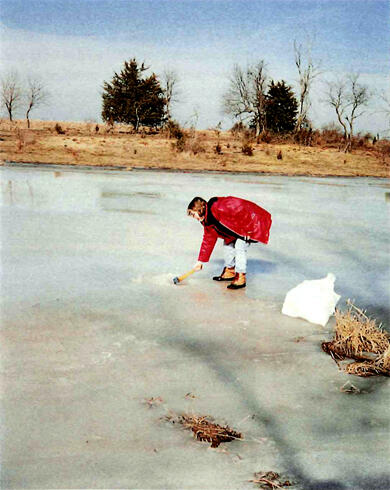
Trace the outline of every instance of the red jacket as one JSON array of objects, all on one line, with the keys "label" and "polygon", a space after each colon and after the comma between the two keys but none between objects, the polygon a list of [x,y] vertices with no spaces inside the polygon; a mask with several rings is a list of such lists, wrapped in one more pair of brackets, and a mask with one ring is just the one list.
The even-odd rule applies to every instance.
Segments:
[{"label": "red jacket", "polygon": [[241,239],[250,242],[257,242],[268,243],[269,237],[269,232],[272,221],[270,213],[254,203],[237,197],[227,196],[229,197],[215,197],[209,200],[207,204],[205,219],[202,223],[204,230],[203,238],[199,254],[198,260],[202,262],[208,262],[218,237],[224,239],[226,243],[230,243],[236,239]]}]

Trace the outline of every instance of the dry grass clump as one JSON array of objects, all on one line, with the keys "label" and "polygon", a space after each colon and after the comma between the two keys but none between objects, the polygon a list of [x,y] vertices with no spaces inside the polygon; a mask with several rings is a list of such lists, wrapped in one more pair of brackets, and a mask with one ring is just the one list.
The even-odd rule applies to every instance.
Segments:
[{"label": "dry grass clump", "polygon": [[235,123],[230,130],[230,132],[234,138],[240,138],[242,134],[243,134],[248,131],[248,129],[242,121],[239,121]]},{"label": "dry grass clump", "polygon": [[203,143],[204,138],[200,135],[196,134],[195,130],[185,130],[179,127],[173,127],[173,132],[171,137],[176,137],[176,142],[172,144],[172,149],[179,153],[186,152],[195,155],[206,152],[206,149]]},{"label": "dry grass clump", "polygon": [[65,133],[65,132],[60,124],[56,123],[54,127],[55,130],[57,134],[59,134],[64,135]]},{"label": "dry grass clump", "polygon": [[242,434],[232,429],[228,426],[221,426],[209,421],[205,416],[182,415],[180,418],[180,422],[186,429],[190,429],[193,433],[197,440],[210,442],[212,448],[218,447],[223,442],[228,442],[242,438]]},{"label": "dry grass clump", "polygon": [[241,150],[244,155],[249,156],[253,156],[253,151],[254,149],[252,144],[250,140],[244,139],[242,143],[242,145]]},{"label": "dry grass clump", "polygon": [[386,370],[381,369],[376,366],[375,362],[369,361],[365,361],[361,362],[356,362],[350,363],[345,366],[344,371],[349,374],[356,375],[362,377],[368,377],[382,375],[386,376],[390,376],[390,372]]},{"label": "dry grass clump", "polygon": [[377,358],[373,361],[356,362],[348,364],[345,369],[346,372],[364,377],[375,376],[377,375],[390,376],[390,347],[388,347],[385,352],[377,356]]},{"label": "dry grass clump", "polygon": [[386,370],[390,372],[390,345],[383,354],[379,355],[375,362],[375,363],[378,368]]},{"label": "dry grass clump", "polygon": [[271,489],[276,489],[293,486],[293,483],[288,480],[283,481],[282,477],[278,473],[271,471],[266,472],[262,471],[254,474],[255,478],[249,481],[259,485],[260,488],[266,489],[270,488]]},{"label": "dry grass clump", "polygon": [[341,312],[337,309],[335,315],[336,319],[335,336],[335,340],[345,351],[346,357],[351,357],[350,354],[358,354],[364,352],[369,352],[378,354],[384,352],[389,345],[389,336],[377,326],[375,319],[368,318],[365,313],[350,302],[347,312]]},{"label": "dry grass clump", "polygon": [[211,443],[211,448],[217,448],[222,442],[230,442],[236,439],[242,439],[242,434],[232,429],[228,425],[222,426],[211,421],[210,422],[210,417],[185,414],[180,415],[169,415],[164,418],[173,423],[177,422],[183,426],[184,428],[192,431],[196,439],[200,441],[205,441]]},{"label": "dry grass clump", "polygon": [[359,362],[349,363],[344,367],[344,371],[348,373],[364,377],[380,375],[390,376],[390,348],[389,335],[380,328],[376,323],[375,319],[370,318],[360,309],[348,301],[349,309],[345,312],[341,312],[337,309],[335,315],[336,319],[335,336],[331,342],[322,342],[322,348],[326,353],[330,354],[337,363],[348,358]]},{"label": "dry grass clump", "polygon": [[169,139],[174,138],[181,138],[183,135],[183,130],[178,122],[174,120],[170,119],[161,130],[161,134]]}]

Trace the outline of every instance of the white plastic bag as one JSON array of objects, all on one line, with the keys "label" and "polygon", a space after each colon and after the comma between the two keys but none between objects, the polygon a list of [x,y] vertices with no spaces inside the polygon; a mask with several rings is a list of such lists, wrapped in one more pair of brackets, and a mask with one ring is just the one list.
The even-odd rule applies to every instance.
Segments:
[{"label": "white plastic bag", "polygon": [[305,280],[287,293],[282,310],[283,314],[293,317],[299,317],[313,323],[325,326],[328,321],[330,316],[334,313],[335,307],[341,296],[335,293],[334,289],[335,277],[331,272],[325,278],[318,280]]}]

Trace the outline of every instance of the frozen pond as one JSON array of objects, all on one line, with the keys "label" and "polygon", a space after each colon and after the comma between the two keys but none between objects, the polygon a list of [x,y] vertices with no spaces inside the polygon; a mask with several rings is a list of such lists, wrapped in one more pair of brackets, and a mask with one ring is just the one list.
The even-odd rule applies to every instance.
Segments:
[{"label": "frozen pond", "polygon": [[[324,328],[280,314],[286,292],[304,279],[320,279],[330,272],[336,275],[335,291],[341,295],[340,308],[349,297],[389,328],[390,289],[389,238],[390,184],[384,179],[295,178],[271,176],[134,171],[130,172],[13,166],[1,168],[2,322],[2,488],[177,488],[254,488],[253,472],[273,469],[299,484],[294,489],[390,489],[389,386],[386,378],[364,379],[341,374],[333,360],[321,351],[320,341],[330,339],[334,318]],[[234,292],[210,279],[222,270],[222,244],[218,243],[208,266],[179,286],[171,284],[171,277],[188,271],[196,261],[203,227],[185,215],[188,202],[196,195],[204,197],[235,195],[256,202],[271,212],[273,219],[269,245],[255,244],[249,250],[247,289]],[[217,450],[193,439],[191,433],[159,419],[170,411],[208,415],[242,432],[246,440],[221,445]],[[339,390],[347,381],[362,391],[358,394],[346,394]],[[150,407],[145,401],[154,397],[164,400]]]}]

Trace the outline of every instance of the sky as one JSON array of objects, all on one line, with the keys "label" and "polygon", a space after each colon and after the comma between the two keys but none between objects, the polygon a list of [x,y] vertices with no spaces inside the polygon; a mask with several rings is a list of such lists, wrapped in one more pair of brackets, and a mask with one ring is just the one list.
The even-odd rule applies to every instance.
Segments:
[{"label": "sky", "polygon": [[220,121],[225,129],[231,127],[233,121],[223,113],[222,98],[227,89],[234,64],[244,67],[264,59],[270,78],[277,80],[284,79],[297,92],[298,75],[294,62],[294,39],[300,44],[312,39],[312,58],[321,68],[321,74],[316,80],[311,93],[312,106],[310,116],[316,128],[337,120],[334,111],[325,103],[327,84],[343,78],[349,73],[357,73],[362,84],[366,85],[374,95],[369,106],[357,125],[358,130],[385,133],[390,127],[378,94],[389,90],[390,50],[390,2],[386,0],[60,0],[0,0],[0,69],[2,75],[16,70],[22,80],[32,77],[41,78],[50,93],[49,103],[34,110],[31,117],[49,120],[100,121],[103,81],[110,81],[115,72],[120,72],[124,61],[134,58],[150,67],[150,72],[161,76],[165,69],[175,71],[178,81],[177,101],[173,107],[173,116],[183,125],[195,124],[198,129],[214,128]]}]

